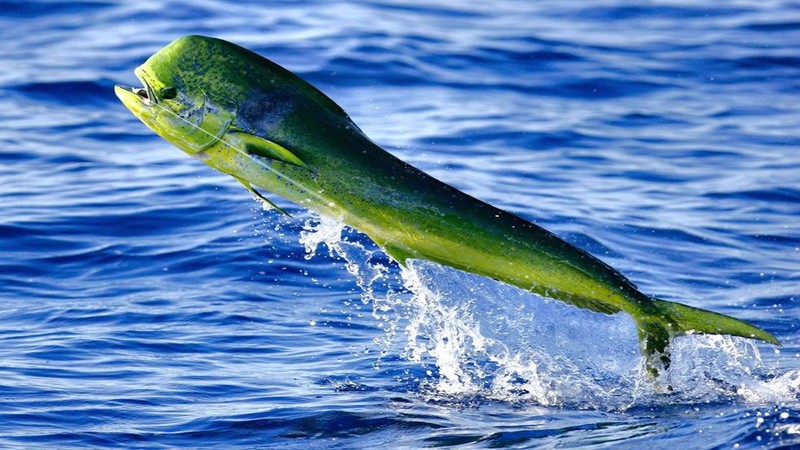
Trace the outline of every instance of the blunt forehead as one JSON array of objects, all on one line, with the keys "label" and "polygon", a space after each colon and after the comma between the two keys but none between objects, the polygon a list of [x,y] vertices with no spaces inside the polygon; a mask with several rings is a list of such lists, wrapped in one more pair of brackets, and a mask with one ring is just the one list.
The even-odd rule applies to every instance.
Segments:
[{"label": "blunt forehead", "polygon": [[220,107],[230,107],[241,102],[258,82],[251,78],[259,72],[253,58],[241,53],[241,48],[220,40],[196,36],[189,36],[177,40],[165,47],[150,58],[143,69],[156,80],[155,84],[163,86],[173,86],[190,98],[201,99],[205,102],[212,101]]},{"label": "blunt forehead", "polygon": [[207,82],[210,77],[221,75],[229,76],[234,73],[241,72],[248,63],[248,59],[239,57],[238,48],[224,41],[198,36],[188,36],[176,40],[153,55],[146,63],[146,70],[158,78],[164,80],[172,78],[176,75],[181,75],[183,79],[189,75],[196,79],[203,79]]},{"label": "blunt forehead", "polygon": [[277,112],[284,113],[297,108],[332,112],[339,116],[347,116],[340,108],[323,94],[284,68],[251,51],[219,39],[197,36],[186,36],[171,43],[148,60],[149,70],[162,85],[172,85],[190,97],[209,100],[221,107],[235,107],[247,117],[255,117],[268,111],[274,116]]}]

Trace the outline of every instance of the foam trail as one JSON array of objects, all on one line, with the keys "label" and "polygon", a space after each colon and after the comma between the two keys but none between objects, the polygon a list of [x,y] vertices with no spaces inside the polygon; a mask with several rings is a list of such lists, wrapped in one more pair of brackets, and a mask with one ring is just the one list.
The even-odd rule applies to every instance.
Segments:
[{"label": "foam trail", "polygon": [[752,340],[716,335],[679,337],[674,341],[672,366],[660,381],[673,387],[668,395],[655,393],[654,386],[643,373],[634,321],[625,314],[606,315],[577,308],[532,294],[506,284],[425,261],[411,260],[406,267],[400,267],[400,283],[395,282],[390,269],[374,260],[379,250],[343,238],[344,224],[323,217],[308,220],[301,238],[310,259],[323,242],[333,254],[344,259],[348,272],[354,275],[362,291],[361,300],[372,305],[374,316],[386,324],[386,336],[375,341],[387,352],[402,329],[404,337],[400,354],[410,361],[433,366],[437,369],[421,386],[424,394],[438,400],[477,397],[493,400],[614,410],[623,410],[635,405],[682,402],[710,402],[738,398],[751,402],[778,402],[790,399],[800,400],[800,372],[792,370],[767,380],[757,345]]}]

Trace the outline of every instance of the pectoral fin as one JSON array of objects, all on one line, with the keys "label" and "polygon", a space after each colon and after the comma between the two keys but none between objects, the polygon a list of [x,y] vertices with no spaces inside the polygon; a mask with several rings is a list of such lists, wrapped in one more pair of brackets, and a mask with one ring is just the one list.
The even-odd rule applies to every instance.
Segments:
[{"label": "pectoral fin", "polygon": [[291,217],[291,215],[281,208],[279,207],[259,192],[248,182],[238,177],[233,177],[238,181],[255,196],[267,204],[272,208],[287,216]]},{"label": "pectoral fin", "polygon": [[297,156],[293,152],[279,144],[264,138],[242,131],[234,131],[230,133],[230,141],[238,141],[248,154],[279,161],[296,166],[308,169],[308,166]]}]

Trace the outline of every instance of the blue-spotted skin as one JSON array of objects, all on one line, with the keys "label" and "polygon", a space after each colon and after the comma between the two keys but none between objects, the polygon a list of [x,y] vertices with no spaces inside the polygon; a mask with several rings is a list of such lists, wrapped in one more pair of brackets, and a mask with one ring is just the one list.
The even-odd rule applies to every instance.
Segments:
[{"label": "blue-spotted skin", "polygon": [[[602,313],[628,312],[638,323],[641,344],[649,371],[654,374],[669,364],[669,342],[672,336],[691,332],[730,334],[779,343],[771,334],[733,318],[642,295],[624,276],[601,261],[526,220],[496,208],[435,179],[396,158],[369,140],[338,105],[312,86],[285,69],[252,52],[222,40],[198,36],[189,36],[179,39],[155,54],[137,72],[154,96],[146,102],[129,89],[118,87],[116,92],[126,106],[159,135],[214,168],[315,211],[336,218],[367,234],[401,264],[408,258],[425,259],[496,279],[545,296]],[[284,161],[249,155],[235,136],[243,132],[260,137],[282,146],[304,163],[304,167]],[[159,98],[157,93],[174,87],[177,94],[173,99]]]}]

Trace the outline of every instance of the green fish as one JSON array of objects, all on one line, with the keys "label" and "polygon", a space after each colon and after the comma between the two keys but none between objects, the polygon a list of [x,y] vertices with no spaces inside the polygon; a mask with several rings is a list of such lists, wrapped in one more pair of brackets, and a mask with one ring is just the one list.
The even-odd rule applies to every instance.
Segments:
[{"label": "green fish", "polygon": [[635,320],[646,370],[655,377],[670,366],[670,342],[674,336],[690,334],[726,334],[756,339],[780,345],[773,335],[735,318],[642,294],[631,281],[607,264],[531,222],[490,205],[436,179],[393,156],[371,141],[336,103],[298,76],[253,52],[223,40],[200,36],[185,36],[167,45],[134,71],[144,86],[140,88],[116,86],[116,96],[150,129],[185,152],[241,182],[252,194],[275,206],[255,188],[264,188],[301,206],[336,219],[366,234],[400,265],[411,259],[422,259],[498,280],[531,292],[603,314],[627,313]]}]

